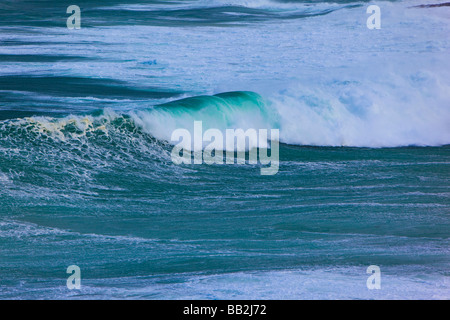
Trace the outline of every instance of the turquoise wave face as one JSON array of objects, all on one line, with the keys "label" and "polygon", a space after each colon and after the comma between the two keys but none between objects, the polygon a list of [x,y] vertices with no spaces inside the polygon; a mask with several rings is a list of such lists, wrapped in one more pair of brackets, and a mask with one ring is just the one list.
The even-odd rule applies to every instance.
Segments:
[{"label": "turquoise wave face", "polygon": [[[180,27],[201,26],[244,25],[254,23],[259,23],[267,21],[279,21],[305,18],[324,15],[339,9],[361,5],[361,1],[336,1],[332,4],[321,4],[314,1],[278,1],[260,0],[243,2],[238,0],[228,1],[217,0],[199,1],[185,1],[169,2],[149,0],[125,2],[113,0],[98,2],[87,0],[81,0],[76,3],[83,11],[84,24],[88,27],[127,25],[175,26]],[[1,24],[6,26],[17,25],[23,26],[58,27],[62,21],[56,17],[67,10],[67,5],[46,0],[30,3],[26,1],[10,1],[6,4],[1,5]],[[17,13],[26,6],[31,14],[25,16]]]},{"label": "turquoise wave face", "polygon": [[[449,147],[374,149],[301,147],[282,145],[280,149],[280,170],[275,177],[261,177],[257,166],[243,165],[225,166],[221,165],[177,166],[171,162],[166,147],[150,139],[142,140],[142,132],[126,120],[116,120],[117,131],[57,143],[43,139],[19,141],[6,152],[3,144],[0,172],[2,214],[0,224],[2,255],[2,298],[161,298],[227,298],[233,291],[233,297],[246,297],[250,289],[255,290],[252,296],[264,298],[321,297],[323,291],[333,298],[384,298],[386,290],[391,298],[447,298],[445,282],[448,271],[448,177],[443,174],[450,157]],[[383,291],[372,293],[365,288],[365,268],[372,264],[380,265],[383,273]],[[65,288],[65,269],[74,263],[82,269],[82,291],[70,292]],[[273,291],[267,291],[266,284],[273,283]],[[304,287],[313,278],[315,285]]]}]

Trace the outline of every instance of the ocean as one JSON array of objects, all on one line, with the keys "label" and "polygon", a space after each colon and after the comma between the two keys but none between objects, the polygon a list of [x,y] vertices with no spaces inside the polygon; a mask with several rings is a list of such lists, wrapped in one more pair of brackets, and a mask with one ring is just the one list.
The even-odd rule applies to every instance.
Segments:
[{"label": "ocean", "polygon": [[[0,299],[450,299],[450,7],[414,7],[435,2],[426,0],[397,1],[207,0],[163,1],[48,1],[2,0],[0,10]],[[180,164],[173,162],[173,130],[192,127],[199,120],[205,129],[279,129],[279,162],[276,174],[261,175],[262,164]],[[380,8],[381,28],[368,29],[369,4]],[[79,28],[68,28],[69,5],[80,7]],[[378,289],[369,286],[370,266],[379,266]],[[70,288],[70,266],[77,266],[80,287]]]}]

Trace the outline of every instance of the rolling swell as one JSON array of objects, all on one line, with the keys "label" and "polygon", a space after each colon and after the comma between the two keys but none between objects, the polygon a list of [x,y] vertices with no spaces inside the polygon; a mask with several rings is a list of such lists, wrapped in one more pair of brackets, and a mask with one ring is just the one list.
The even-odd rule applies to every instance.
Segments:
[{"label": "rolling swell", "polygon": [[169,141],[173,131],[179,128],[184,128],[193,132],[193,127],[194,121],[202,121],[203,131],[211,128],[220,129],[224,134],[226,129],[231,128],[235,129],[240,128],[246,130],[250,128],[257,129],[265,129],[278,128],[278,115],[275,110],[270,107],[270,103],[258,94],[253,92],[240,92],[228,92],[210,96],[200,96],[178,100],[157,106],[154,108],[144,111],[138,111],[131,114],[134,121],[146,131],[159,139]]},{"label": "rolling swell", "polygon": [[249,119],[260,122],[267,125],[272,118],[262,97],[253,92],[231,92],[212,96],[201,96],[179,100],[149,108],[145,111],[125,113],[120,114],[108,109],[97,111],[87,115],[73,115],[62,117],[37,116],[0,121],[0,150],[2,157],[0,172],[6,172],[9,178],[27,184],[45,185],[51,183],[54,188],[70,186],[81,192],[88,186],[95,188],[96,177],[119,171],[132,169],[130,174],[135,174],[138,181],[143,172],[154,176],[157,181],[167,174],[172,175],[180,169],[173,165],[170,156],[171,146],[168,142],[173,128],[192,125],[194,120],[203,120],[206,126],[223,128],[238,127],[242,124],[249,124]]}]

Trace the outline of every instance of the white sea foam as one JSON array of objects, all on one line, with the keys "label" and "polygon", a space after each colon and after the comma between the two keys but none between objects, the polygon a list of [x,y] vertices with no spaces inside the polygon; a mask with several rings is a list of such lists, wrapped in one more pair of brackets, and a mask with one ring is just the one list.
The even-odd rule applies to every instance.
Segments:
[{"label": "white sea foam", "polygon": [[[119,26],[94,28],[70,34],[75,44],[70,46],[62,45],[67,37],[67,30],[55,28],[40,28],[41,34],[33,34],[33,40],[55,42],[51,48],[43,49],[32,44],[20,47],[8,46],[0,48],[0,53],[9,54],[16,53],[31,54],[45,49],[63,55],[87,51],[99,61],[52,63],[45,68],[50,73],[65,73],[69,67],[75,74],[96,78],[115,78],[132,83],[147,83],[150,74],[152,85],[173,88],[179,88],[190,96],[231,91],[254,91],[270,102],[269,108],[279,115],[277,122],[235,110],[235,114],[224,124],[218,115],[211,127],[222,128],[226,126],[257,129],[279,127],[281,142],[302,145],[380,147],[391,147],[411,145],[436,146],[450,144],[450,50],[448,8],[419,9],[412,6],[429,2],[416,0],[396,2],[381,2],[382,26],[380,30],[367,30],[365,5],[335,11],[323,16],[279,21],[264,20],[256,26],[176,28],[169,26]],[[186,115],[175,118],[161,113],[141,111],[155,102],[143,102],[129,107],[129,101],[124,101],[123,112],[134,109],[133,118],[139,125],[157,138],[168,140],[174,129],[192,126],[194,120],[203,120]],[[248,7],[271,7],[283,10],[316,7],[299,3],[264,0],[249,0],[239,4]],[[4,63],[3,73],[34,73],[42,69],[42,65],[12,63]],[[237,5],[238,1],[217,0],[213,1],[194,1],[178,4],[174,8]],[[85,45],[92,39],[103,44],[92,50]],[[31,35],[13,35],[19,40],[30,41]],[[157,65],[148,66],[141,63],[150,60],[157,60]],[[60,129],[47,126],[40,126],[55,133]],[[322,7],[332,9],[336,6],[321,2]],[[11,35],[5,34],[0,39],[8,40]]]}]

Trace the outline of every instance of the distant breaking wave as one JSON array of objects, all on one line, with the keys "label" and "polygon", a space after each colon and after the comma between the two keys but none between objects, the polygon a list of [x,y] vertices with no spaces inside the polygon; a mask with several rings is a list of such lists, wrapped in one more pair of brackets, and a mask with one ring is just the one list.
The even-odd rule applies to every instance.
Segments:
[{"label": "distant breaking wave", "polygon": [[[341,96],[333,96],[332,91],[325,89],[315,92],[310,89],[292,88],[267,99],[254,92],[231,92],[210,96],[198,96],[174,101],[143,110],[121,114],[107,110],[84,116],[68,116],[63,118],[35,117],[4,121],[0,122],[0,135],[3,147],[7,141],[22,140],[50,139],[55,143],[69,143],[76,140],[85,140],[88,144],[90,139],[113,132],[124,135],[137,134],[141,139],[145,134],[157,141],[168,142],[173,131],[178,128],[192,129],[194,121],[202,121],[204,129],[216,128],[224,131],[229,128],[280,129],[280,142],[297,145],[372,147],[434,146],[450,144],[450,109],[443,104],[444,97],[435,97],[428,103],[418,96],[400,97],[391,92],[373,90],[362,92],[357,84],[347,84],[348,89],[341,92]],[[17,147],[21,148],[21,142],[17,141]]]}]

